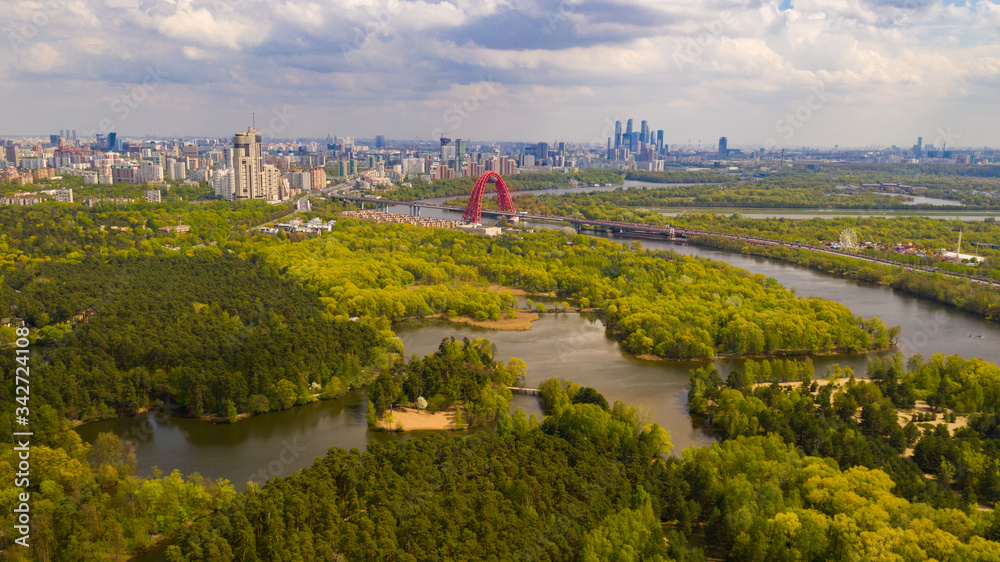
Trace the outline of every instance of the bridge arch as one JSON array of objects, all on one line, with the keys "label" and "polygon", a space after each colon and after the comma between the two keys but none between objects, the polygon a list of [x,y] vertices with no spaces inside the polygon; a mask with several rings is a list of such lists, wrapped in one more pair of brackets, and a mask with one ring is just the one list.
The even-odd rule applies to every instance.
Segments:
[{"label": "bridge arch", "polygon": [[467,223],[481,223],[482,200],[487,184],[495,184],[499,208],[504,211],[512,212],[516,212],[509,189],[501,176],[492,170],[484,173],[479,177],[474,186],[463,215],[463,221]]}]

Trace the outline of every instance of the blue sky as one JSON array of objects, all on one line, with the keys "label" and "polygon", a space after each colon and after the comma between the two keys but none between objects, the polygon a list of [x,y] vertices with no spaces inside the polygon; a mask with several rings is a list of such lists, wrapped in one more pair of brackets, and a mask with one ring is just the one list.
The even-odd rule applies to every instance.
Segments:
[{"label": "blue sky", "polygon": [[961,146],[1000,145],[1000,1],[840,0],[666,2],[658,0],[277,0],[1,0],[0,135],[49,134],[62,129],[160,135],[225,136],[246,127],[255,113],[258,126],[274,137],[344,135],[426,140],[437,135],[485,140],[604,142],[616,119],[646,120],[672,143],[711,146],[724,134],[732,147],[820,145],[825,146],[912,145],[920,135],[926,144]]}]

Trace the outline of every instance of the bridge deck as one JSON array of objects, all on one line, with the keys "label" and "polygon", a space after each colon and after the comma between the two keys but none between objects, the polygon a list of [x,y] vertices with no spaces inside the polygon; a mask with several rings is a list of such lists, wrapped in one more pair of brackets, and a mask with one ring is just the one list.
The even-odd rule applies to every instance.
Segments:
[{"label": "bridge deck", "polygon": [[[996,280],[962,273],[948,271],[925,265],[915,265],[889,259],[807,244],[800,244],[775,239],[738,235],[729,233],[642,224],[571,217],[517,213],[483,209],[482,214],[497,216],[517,216],[522,219],[556,221],[579,225],[605,226],[613,232],[639,232],[659,234],[668,236],[672,239],[696,236],[715,236],[765,246],[781,246],[794,250],[804,250],[842,256],[885,265],[939,274],[950,277],[963,279],[995,289]],[[463,208],[416,201],[398,201],[346,195],[333,196],[346,201],[373,203],[384,205],[395,205],[432,208],[462,212]]]},{"label": "bridge deck", "polygon": [[540,394],[539,390],[534,388],[516,387],[508,387],[511,391],[517,394],[521,394],[538,395]]}]

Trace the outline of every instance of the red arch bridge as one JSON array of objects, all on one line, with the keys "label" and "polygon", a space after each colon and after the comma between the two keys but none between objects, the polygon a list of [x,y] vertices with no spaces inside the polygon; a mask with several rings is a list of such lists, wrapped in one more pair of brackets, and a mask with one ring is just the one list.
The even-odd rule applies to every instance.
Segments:
[{"label": "red arch bridge", "polygon": [[498,205],[500,210],[512,213],[516,212],[509,189],[502,177],[494,171],[489,171],[484,173],[477,179],[463,214],[463,222],[476,224],[481,223],[482,205],[482,199],[487,185],[494,184],[496,189]]}]

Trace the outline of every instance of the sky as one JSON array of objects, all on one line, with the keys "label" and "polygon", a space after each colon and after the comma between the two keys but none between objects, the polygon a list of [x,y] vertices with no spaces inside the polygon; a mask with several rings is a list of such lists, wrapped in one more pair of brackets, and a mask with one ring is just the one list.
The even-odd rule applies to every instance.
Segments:
[{"label": "sky", "polygon": [[618,120],[645,120],[672,145],[713,147],[725,135],[730,148],[768,146],[910,147],[922,135],[924,144],[964,147],[1000,146],[1000,0],[935,1],[925,0],[711,0],[703,2],[631,0],[0,0],[0,136],[59,134],[59,129],[76,129],[79,134],[114,131],[124,135],[228,137],[254,123],[268,138],[385,135],[391,139],[434,139],[441,135],[478,141],[563,141],[603,146]]}]

